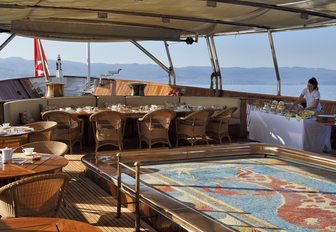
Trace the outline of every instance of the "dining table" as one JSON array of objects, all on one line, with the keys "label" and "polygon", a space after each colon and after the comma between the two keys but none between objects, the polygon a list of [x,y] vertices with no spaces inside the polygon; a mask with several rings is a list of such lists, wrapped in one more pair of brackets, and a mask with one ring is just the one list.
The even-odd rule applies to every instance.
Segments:
[{"label": "dining table", "polygon": [[12,218],[4,219],[0,220],[0,231],[16,231],[25,232],[23,231],[29,232],[37,231],[44,232],[101,232],[101,230],[87,223],[68,219],[60,218],[38,217],[21,217],[19,218]]},{"label": "dining table", "polygon": [[[120,113],[124,121],[127,126],[125,126],[125,133],[124,131],[126,137],[132,137],[137,136],[137,119],[142,117],[146,114],[156,109],[160,109],[163,107],[161,106],[152,107],[142,106],[137,107],[133,106],[124,106],[120,107],[108,107],[104,108],[90,107],[84,107],[70,108],[72,107],[59,108],[58,110],[64,111],[72,114],[83,120],[84,126],[84,132],[85,136],[83,138],[83,144],[91,147],[94,143],[94,133],[92,125],[89,120],[90,116],[95,113],[108,110],[117,111]],[[192,109],[184,107],[177,108],[171,110],[175,111],[177,116],[184,116],[194,111]]]},{"label": "dining table", "polygon": [[28,137],[28,134],[34,132],[34,128],[33,128],[26,126],[9,126],[7,127],[0,127],[0,145],[3,144],[7,145],[8,144],[12,142],[16,143],[17,141],[18,145],[22,145],[23,143],[27,142]]},{"label": "dining table", "polygon": [[292,117],[288,118],[280,114],[255,110],[251,110],[249,114],[248,126],[249,132],[249,139],[265,143],[281,145],[288,147],[300,149],[312,152],[321,153],[324,151],[331,151],[331,146],[330,140],[331,134],[331,126],[322,124],[317,122],[315,117],[307,118],[306,119],[302,118]]},{"label": "dining table", "polygon": [[33,153],[33,155],[26,155],[23,153],[14,153],[12,159],[3,163],[4,162],[0,162],[0,186],[2,186],[9,183],[24,177],[40,174],[61,172],[63,167],[68,164],[68,160],[62,156],[58,156],[51,154],[37,153]]}]

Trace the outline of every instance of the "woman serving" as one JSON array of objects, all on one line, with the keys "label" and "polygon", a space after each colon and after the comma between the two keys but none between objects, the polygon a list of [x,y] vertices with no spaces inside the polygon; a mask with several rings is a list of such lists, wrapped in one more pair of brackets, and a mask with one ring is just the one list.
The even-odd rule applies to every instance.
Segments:
[{"label": "woman serving", "polygon": [[315,77],[312,77],[312,78],[308,80],[307,88],[304,88],[301,93],[298,99],[296,100],[291,108],[291,109],[298,104],[302,103],[306,103],[306,109],[308,110],[321,111],[322,107],[320,103],[320,93],[318,89],[318,83]]}]

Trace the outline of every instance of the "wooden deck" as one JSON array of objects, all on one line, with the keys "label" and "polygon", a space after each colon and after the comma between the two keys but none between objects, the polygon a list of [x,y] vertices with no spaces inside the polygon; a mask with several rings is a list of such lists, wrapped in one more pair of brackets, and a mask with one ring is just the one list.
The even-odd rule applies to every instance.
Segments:
[{"label": "wooden deck", "polygon": [[[107,193],[89,179],[84,176],[84,172],[85,168],[81,161],[82,155],[67,155],[66,157],[69,161],[69,163],[63,170],[71,176],[71,180],[67,187],[65,194],[65,201],[66,207],[61,206],[61,209],[59,217],[82,221],[97,227],[103,231],[123,232],[134,231],[134,214],[124,207],[122,210],[122,214],[121,218],[116,218],[116,201]],[[156,231],[148,225],[141,221],[142,231]]]}]

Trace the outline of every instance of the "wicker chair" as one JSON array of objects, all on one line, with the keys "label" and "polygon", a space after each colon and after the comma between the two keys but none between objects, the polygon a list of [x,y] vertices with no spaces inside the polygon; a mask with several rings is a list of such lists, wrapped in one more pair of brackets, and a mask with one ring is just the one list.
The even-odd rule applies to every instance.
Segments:
[{"label": "wicker chair", "polygon": [[14,152],[22,152],[22,149],[30,147],[34,148],[34,151],[39,153],[54,154],[52,155],[64,156],[68,151],[68,145],[62,142],[56,141],[36,141],[38,142],[28,143],[23,145],[15,149]]},{"label": "wicker chair", "polygon": [[55,174],[47,174],[28,177],[8,184],[0,188],[0,215],[5,218],[12,217],[23,217],[27,216],[32,217],[53,217],[57,216],[62,199],[65,186],[69,178],[67,174],[61,173]]},{"label": "wicker chair", "polygon": [[169,129],[170,123],[175,117],[175,112],[167,109],[160,109],[155,111],[148,113],[143,117],[139,119],[137,124],[138,128],[139,140],[139,146],[141,149],[142,141],[146,142],[150,148],[155,144],[160,143],[167,144],[171,149],[171,144],[169,138]]},{"label": "wicker chair", "polygon": [[51,121],[37,121],[39,122],[35,122],[27,124],[25,125],[35,129],[34,130],[34,131],[28,134],[28,141],[29,143],[37,141],[50,141],[51,139],[53,129],[56,128],[57,124],[57,122]]},{"label": "wicker chair", "polygon": [[80,148],[82,151],[82,139],[84,127],[84,124],[82,119],[77,118],[77,116],[67,112],[61,111],[47,111],[42,114],[42,119],[48,121],[55,121],[57,122],[57,126],[53,131],[52,136],[52,140],[63,141],[69,144],[70,150],[71,155],[72,153],[72,148],[75,143],[78,142],[80,143]]},{"label": "wicker chair", "polygon": [[208,145],[208,141],[206,135],[206,129],[208,118],[210,114],[213,111],[209,110],[205,109],[206,110],[202,110],[196,111],[190,114],[185,117],[180,117],[176,118],[176,146],[178,146],[178,143],[180,139],[182,139],[186,140],[191,143],[192,147],[196,141],[201,140],[205,141]]},{"label": "wicker chair", "polygon": [[231,144],[231,139],[229,133],[229,122],[231,118],[233,113],[237,110],[237,107],[231,107],[218,112],[214,113],[209,119],[206,131],[208,136],[217,138],[219,141],[221,145],[222,142],[222,138],[226,136]]},{"label": "wicker chair", "polygon": [[124,122],[122,117],[120,113],[115,111],[103,111],[92,114],[89,119],[92,124],[95,136],[95,144],[96,142],[95,150],[96,153],[100,147],[107,145],[111,145],[115,146],[119,148],[119,150],[123,150],[123,140],[124,126]]}]

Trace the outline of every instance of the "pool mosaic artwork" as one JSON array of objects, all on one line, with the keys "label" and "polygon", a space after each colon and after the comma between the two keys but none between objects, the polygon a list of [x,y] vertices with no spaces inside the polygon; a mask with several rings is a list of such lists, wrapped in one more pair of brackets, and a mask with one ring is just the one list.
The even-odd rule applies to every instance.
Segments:
[{"label": "pool mosaic artwork", "polygon": [[206,215],[234,228],[241,231],[336,231],[336,177],[332,174],[327,177],[321,176],[316,172],[312,172],[306,167],[295,165],[286,161],[272,158],[250,158],[248,159],[212,160],[197,162],[177,163],[143,166],[141,178],[144,182],[161,191],[173,197],[184,204],[194,208]]}]

